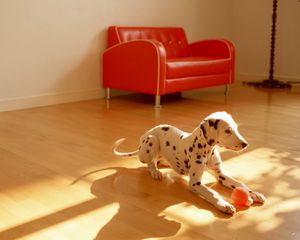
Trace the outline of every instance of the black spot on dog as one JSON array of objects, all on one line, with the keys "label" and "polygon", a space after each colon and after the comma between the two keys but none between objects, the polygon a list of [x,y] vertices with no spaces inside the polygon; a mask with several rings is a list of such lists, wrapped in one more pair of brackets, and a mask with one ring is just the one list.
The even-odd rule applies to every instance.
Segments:
[{"label": "black spot on dog", "polygon": [[214,129],[217,130],[218,126],[218,125],[220,121],[221,120],[217,119],[214,124]]},{"label": "black spot on dog", "polygon": [[189,152],[193,152],[193,147],[190,147],[189,150]]},{"label": "black spot on dog", "polygon": [[200,159],[202,157],[199,155],[197,155],[197,159]]},{"label": "black spot on dog", "polygon": [[199,142],[198,144],[198,148],[202,148],[203,147]]},{"label": "black spot on dog", "polygon": [[129,157],[133,156],[131,155],[133,154],[128,154]]},{"label": "black spot on dog", "polygon": [[235,189],[235,186],[233,185],[230,186],[232,187],[230,188]]},{"label": "black spot on dog", "polygon": [[185,136],[183,135],[181,135],[180,138],[181,139]]},{"label": "black spot on dog", "polygon": [[150,151],[149,150],[146,151],[149,155]]},{"label": "black spot on dog", "polygon": [[203,147],[206,148],[207,145],[205,143]]},{"label": "black spot on dog", "polygon": [[185,155],[187,155],[187,150],[185,148],[184,151]]},{"label": "black spot on dog", "polygon": [[202,127],[200,127],[202,131],[205,138],[207,138],[206,135],[206,130],[204,126],[203,125],[202,123],[201,126]]},{"label": "black spot on dog", "polygon": [[194,182],[193,186],[197,186],[195,185],[200,186],[201,184],[201,182],[199,181],[195,183]]},{"label": "black spot on dog", "polygon": [[168,141],[166,141],[166,146],[170,146],[170,142]]},{"label": "black spot on dog", "polygon": [[226,178],[222,176],[219,176],[220,179],[225,180],[226,180]]},{"label": "black spot on dog", "polygon": [[185,168],[190,169],[190,167],[189,160],[187,158],[184,162],[185,164]]},{"label": "black spot on dog", "polygon": [[164,131],[168,131],[169,129],[169,127],[162,127],[163,132]]},{"label": "black spot on dog", "polygon": [[191,174],[194,176],[195,176],[195,173]]},{"label": "black spot on dog", "polygon": [[150,141],[149,146],[152,147],[153,143],[152,145],[152,141],[151,143]]},{"label": "black spot on dog", "polygon": [[210,127],[213,127],[215,123],[213,120],[209,120],[208,122]]},{"label": "black spot on dog", "polygon": [[228,128],[226,131],[225,129],[225,133],[230,134],[231,132]]},{"label": "black spot on dog", "polygon": [[173,146],[173,150],[176,151],[176,146]]},{"label": "black spot on dog", "polygon": [[221,184],[223,184],[223,182],[221,180],[217,181]]},{"label": "black spot on dog", "polygon": [[198,164],[202,164],[202,161],[197,160],[196,163]]},{"label": "black spot on dog", "polygon": [[210,139],[208,142],[208,143],[211,147],[215,142],[215,140],[214,139]]}]

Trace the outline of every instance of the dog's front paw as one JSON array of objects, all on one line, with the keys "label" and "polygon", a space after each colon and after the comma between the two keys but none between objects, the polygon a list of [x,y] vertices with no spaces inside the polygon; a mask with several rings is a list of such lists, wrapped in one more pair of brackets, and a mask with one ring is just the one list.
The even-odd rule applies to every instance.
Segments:
[{"label": "dog's front paw", "polygon": [[159,170],[155,170],[151,169],[153,170],[149,170],[152,177],[153,178],[156,180],[162,180],[162,174]]},{"label": "dog's front paw", "polygon": [[224,199],[223,201],[219,201],[217,204],[217,207],[221,212],[232,215],[236,212],[236,210],[234,206],[228,202],[227,203]]},{"label": "dog's front paw", "polygon": [[266,199],[264,195],[260,193],[256,192],[250,192],[250,196],[253,200],[255,203],[259,203],[261,204],[265,203]]}]

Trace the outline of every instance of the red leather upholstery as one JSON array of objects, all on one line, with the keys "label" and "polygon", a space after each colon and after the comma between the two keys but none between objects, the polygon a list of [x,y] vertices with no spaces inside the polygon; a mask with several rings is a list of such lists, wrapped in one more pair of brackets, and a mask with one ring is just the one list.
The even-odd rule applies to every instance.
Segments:
[{"label": "red leather upholstery", "polygon": [[216,57],[204,56],[202,57],[196,57],[178,58],[174,58],[167,60],[166,67],[166,78],[169,79],[176,78],[189,77],[205,75],[218,74],[226,72],[230,67],[230,58],[222,58]]},{"label": "red leather upholstery", "polygon": [[108,48],[103,54],[103,87],[160,95],[211,86],[230,84],[234,82],[235,49],[231,42],[222,39],[206,40],[188,44],[184,30],[180,28],[146,27],[118,27],[114,26],[108,28]]}]

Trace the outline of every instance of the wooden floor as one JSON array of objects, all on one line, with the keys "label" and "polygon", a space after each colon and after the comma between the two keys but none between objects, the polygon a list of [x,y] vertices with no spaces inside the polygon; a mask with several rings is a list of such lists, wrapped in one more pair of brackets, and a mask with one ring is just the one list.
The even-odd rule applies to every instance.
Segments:
[{"label": "wooden floor", "polygon": [[[97,100],[66,104],[4,113],[0,113],[0,240],[21,239],[54,240],[128,239],[132,240],[147,239],[176,239],[243,240],[252,239],[273,240],[300,239],[300,87],[295,85],[291,91],[265,91],[237,84],[231,87],[230,95],[226,98],[223,94],[223,88],[214,88],[185,93],[182,98],[176,96],[162,100],[163,106],[160,110],[153,108],[154,99],[138,95],[114,97],[108,105],[104,100]],[[219,212],[206,202],[188,191],[186,180],[179,177],[167,169],[163,169],[164,179],[160,182],[152,180],[146,169],[136,158],[126,159],[117,159],[111,155],[111,145],[117,138],[126,137],[126,141],[120,150],[132,150],[136,148],[139,136],[150,127],[160,123],[168,123],[191,132],[204,117],[213,112],[227,110],[240,125],[240,131],[250,143],[250,147],[245,151],[240,153],[222,151],[225,169],[257,191],[264,193],[268,200],[264,206],[255,205],[245,209],[239,208],[235,216],[228,216]],[[209,175],[205,175],[206,183],[221,193],[224,198],[229,199],[230,191],[215,183]]]}]

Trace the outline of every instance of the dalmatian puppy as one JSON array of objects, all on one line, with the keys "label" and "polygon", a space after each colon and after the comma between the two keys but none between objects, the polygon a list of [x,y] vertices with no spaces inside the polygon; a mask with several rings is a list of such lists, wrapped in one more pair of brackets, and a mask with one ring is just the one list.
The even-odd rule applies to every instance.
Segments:
[{"label": "dalmatian puppy", "polygon": [[199,196],[205,199],[216,207],[221,211],[228,214],[234,214],[236,210],[233,205],[223,199],[217,192],[203,184],[201,180],[203,173],[206,169],[210,170],[217,179],[219,183],[231,189],[238,187],[244,187],[250,192],[250,202],[264,203],[266,199],[261,193],[255,192],[244,184],[227,175],[222,168],[222,161],[217,146],[236,151],[244,150],[248,144],[238,131],[238,126],[230,115],[225,112],[215,112],[207,117],[190,133],[185,132],[173,126],[164,124],[156,126],[141,136],[138,150],[131,152],[122,153],[117,151],[117,147],[126,139],[120,139],[115,142],[113,146],[113,152],[115,156],[122,157],[127,157],[138,156],[140,161],[148,165],[149,172],[154,179],[158,180],[162,180],[162,174],[157,167],[158,163],[162,163],[169,166],[178,173],[182,175],[189,175],[189,189]]}]

